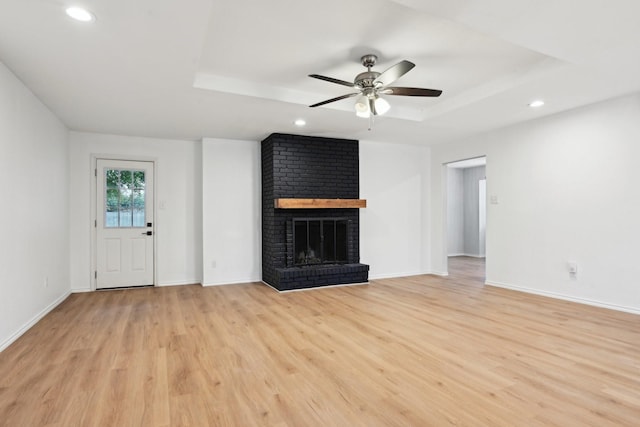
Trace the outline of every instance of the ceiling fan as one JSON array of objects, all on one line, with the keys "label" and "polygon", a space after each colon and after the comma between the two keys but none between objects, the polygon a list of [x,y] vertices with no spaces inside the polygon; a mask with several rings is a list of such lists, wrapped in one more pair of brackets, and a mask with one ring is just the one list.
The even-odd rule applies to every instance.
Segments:
[{"label": "ceiling fan", "polygon": [[359,117],[372,118],[372,116],[385,114],[391,106],[381,95],[393,95],[427,97],[439,97],[443,91],[434,89],[388,86],[416,66],[412,62],[404,60],[394,65],[381,73],[371,70],[378,59],[376,55],[370,54],[361,57],[361,63],[368,70],[357,75],[353,83],[342,80],[316,74],[309,74],[310,77],[334,83],[353,88],[357,91],[311,105],[309,107],[316,107],[344,99],[358,96],[355,106],[356,113]]}]

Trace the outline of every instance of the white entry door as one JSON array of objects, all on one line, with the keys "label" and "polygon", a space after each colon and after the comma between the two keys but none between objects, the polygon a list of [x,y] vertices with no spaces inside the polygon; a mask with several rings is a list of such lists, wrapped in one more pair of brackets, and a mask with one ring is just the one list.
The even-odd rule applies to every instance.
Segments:
[{"label": "white entry door", "polygon": [[97,182],[96,257],[97,255],[96,285],[97,289],[150,285],[154,285],[154,273],[153,162],[97,159]]}]

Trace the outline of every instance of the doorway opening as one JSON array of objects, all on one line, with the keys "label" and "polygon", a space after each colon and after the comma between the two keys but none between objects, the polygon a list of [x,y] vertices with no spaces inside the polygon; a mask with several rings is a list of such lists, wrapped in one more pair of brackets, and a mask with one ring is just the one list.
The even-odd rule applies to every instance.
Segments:
[{"label": "doorway opening", "polygon": [[474,269],[474,275],[481,268],[484,276],[486,271],[486,185],[486,156],[453,162],[446,164],[446,201],[446,242],[447,270],[450,275],[465,274],[465,268],[471,265]]}]

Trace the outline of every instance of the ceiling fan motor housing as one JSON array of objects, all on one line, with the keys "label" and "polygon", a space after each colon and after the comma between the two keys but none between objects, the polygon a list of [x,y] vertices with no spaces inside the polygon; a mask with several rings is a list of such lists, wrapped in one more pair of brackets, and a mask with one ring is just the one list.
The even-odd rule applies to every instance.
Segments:
[{"label": "ceiling fan motor housing", "polygon": [[374,87],[374,82],[380,74],[379,72],[371,71],[367,71],[362,73],[358,74],[354,80],[354,84],[361,89],[369,88]]}]

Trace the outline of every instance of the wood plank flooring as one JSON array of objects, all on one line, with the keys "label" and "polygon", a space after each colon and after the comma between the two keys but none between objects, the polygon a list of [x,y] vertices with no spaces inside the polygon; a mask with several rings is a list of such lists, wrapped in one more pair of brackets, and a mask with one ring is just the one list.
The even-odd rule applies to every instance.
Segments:
[{"label": "wood plank flooring", "polygon": [[0,355],[0,426],[531,426],[640,426],[640,316],[550,299],[481,285],[484,271],[480,261],[469,258],[451,259],[449,278],[423,276],[373,281],[368,285],[279,294],[261,283],[204,288],[198,285],[74,294]]}]

